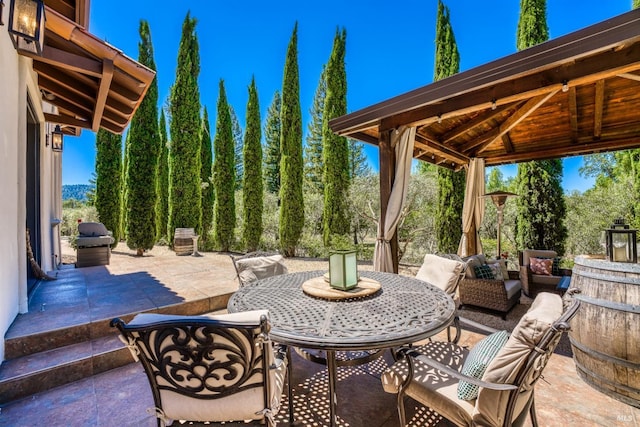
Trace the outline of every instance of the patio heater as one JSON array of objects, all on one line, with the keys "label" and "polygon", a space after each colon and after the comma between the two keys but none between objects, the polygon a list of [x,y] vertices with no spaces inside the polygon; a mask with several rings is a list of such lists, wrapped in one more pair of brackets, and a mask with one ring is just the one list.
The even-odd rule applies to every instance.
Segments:
[{"label": "patio heater", "polygon": [[503,220],[503,214],[504,206],[508,197],[513,196],[518,196],[517,194],[509,192],[503,191],[496,191],[489,193],[485,194],[481,197],[490,197],[495,205],[497,209],[498,220],[497,225],[497,252],[496,259],[500,259],[501,255],[501,227]]}]

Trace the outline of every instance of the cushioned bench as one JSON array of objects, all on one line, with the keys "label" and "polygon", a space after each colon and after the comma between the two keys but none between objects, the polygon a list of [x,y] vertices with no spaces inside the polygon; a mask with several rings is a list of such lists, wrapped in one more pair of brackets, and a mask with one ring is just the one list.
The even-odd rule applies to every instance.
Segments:
[{"label": "cushioned bench", "polygon": [[102,265],[108,265],[110,261],[111,248],[110,245],[114,243],[114,239],[111,234],[102,223],[94,222],[83,222],[78,225],[78,230],[79,234],[76,241],[77,251],[77,256],[76,267],[84,267]]}]

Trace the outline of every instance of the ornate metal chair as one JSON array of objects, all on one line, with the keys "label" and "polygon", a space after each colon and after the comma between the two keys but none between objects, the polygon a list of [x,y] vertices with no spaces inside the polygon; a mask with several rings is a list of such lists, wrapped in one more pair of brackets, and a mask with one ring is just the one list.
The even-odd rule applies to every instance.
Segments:
[{"label": "ornate metal chair", "polygon": [[[460,281],[464,278],[466,270],[466,264],[461,258],[454,254],[440,254],[436,255],[430,254],[426,254],[424,258],[423,263],[416,275],[417,279],[423,280],[436,286],[446,292],[451,298],[455,300]],[[459,317],[456,315],[454,319],[453,326],[455,329],[455,334],[452,339],[451,332],[451,327],[447,329],[447,333],[448,341],[457,343],[460,337],[461,330]]]},{"label": "ornate metal chair", "polygon": [[[534,403],[534,387],[563,333],[570,329],[569,323],[579,307],[579,300],[567,301],[568,308],[563,313],[563,302],[559,296],[551,293],[541,293],[510,335],[497,345],[493,334],[478,343],[471,351],[452,343],[432,342],[420,347],[402,348],[399,353],[403,358],[383,373],[382,380],[385,391],[397,394],[398,411],[401,425],[405,425],[404,397],[408,396],[430,408],[458,426],[521,426],[530,413],[533,426],[538,426]],[[494,359],[489,358],[486,343],[494,347]],[[475,386],[474,395],[469,395],[467,386]]]},{"label": "ornate metal chair", "polygon": [[152,314],[138,314],[127,324],[118,318],[111,320],[111,326],[116,326],[134,358],[142,363],[152,390],[155,406],[153,411],[157,418],[159,427],[169,425],[175,420],[184,420],[196,422],[220,422],[254,420],[275,425],[274,417],[279,409],[287,368],[286,349],[273,346],[269,338],[268,310],[213,316],[183,316]]}]

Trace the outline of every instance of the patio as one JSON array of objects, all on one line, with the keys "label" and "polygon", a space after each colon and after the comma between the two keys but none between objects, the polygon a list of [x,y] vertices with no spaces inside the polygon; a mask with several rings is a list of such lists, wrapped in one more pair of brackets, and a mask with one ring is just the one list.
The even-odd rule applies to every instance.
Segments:
[{"label": "patio", "polygon": [[[58,280],[41,283],[30,302],[31,312],[18,317],[7,333],[7,348],[30,348],[32,353],[6,362],[0,368],[0,426],[62,425],[102,426],[155,425],[155,420],[145,410],[152,405],[151,393],[140,364],[132,363],[130,356],[115,337],[115,333],[105,324],[116,315],[126,319],[134,313],[143,311],[191,314],[224,310],[229,297],[237,288],[234,268],[228,255],[205,252],[202,257],[180,257],[163,247],[158,247],[140,259],[121,244],[112,255],[111,265],[76,269],[69,265],[57,272]],[[541,425],[620,426],[640,426],[640,410],[614,400],[594,390],[578,378],[571,358],[555,353],[546,369],[544,380],[539,382],[536,389],[537,412]],[[355,368],[340,368],[338,385],[339,423],[346,426],[398,426],[394,396],[383,392],[379,377],[388,360],[381,359],[370,364]],[[293,378],[296,418],[300,425],[325,425],[328,411],[326,397],[328,384],[324,367],[295,357]],[[412,426],[446,426],[451,425],[426,409],[407,403]],[[45,386],[43,391],[31,393],[27,382],[17,386],[19,379],[12,382],[7,378],[24,376],[29,369],[51,372],[42,376],[35,376],[30,380]],[[325,268],[326,261],[291,259],[286,262],[290,272]],[[66,361],[67,368],[37,368],[32,365],[63,358],[72,358],[74,352],[78,361]],[[483,336],[463,329],[462,343],[472,345]],[[4,398],[21,387],[24,398]],[[284,404],[278,417],[286,426],[287,412]],[[65,345],[63,336],[71,336],[70,343]],[[69,379],[73,381],[54,387],[59,382]],[[361,269],[371,269],[371,265],[362,265]]]}]

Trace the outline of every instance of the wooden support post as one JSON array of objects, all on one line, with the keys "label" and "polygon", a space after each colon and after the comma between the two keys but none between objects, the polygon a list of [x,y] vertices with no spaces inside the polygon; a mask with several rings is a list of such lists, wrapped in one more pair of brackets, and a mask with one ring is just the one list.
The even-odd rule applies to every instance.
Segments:
[{"label": "wooden support post", "polygon": [[[391,134],[392,130],[380,132],[379,141],[379,168],[380,190],[380,229],[384,231],[386,213],[395,177],[395,156],[395,149],[391,145]],[[395,274],[398,272],[398,248],[397,233],[394,233],[390,242],[394,269]]]}]

